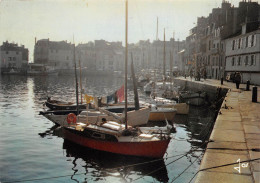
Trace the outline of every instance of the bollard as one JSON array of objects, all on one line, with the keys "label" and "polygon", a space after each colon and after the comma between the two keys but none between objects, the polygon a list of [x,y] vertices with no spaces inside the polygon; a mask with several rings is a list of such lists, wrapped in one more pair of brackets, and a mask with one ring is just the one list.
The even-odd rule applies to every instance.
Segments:
[{"label": "bollard", "polygon": [[221,77],[221,85],[223,85],[223,77]]},{"label": "bollard", "polygon": [[257,87],[254,86],[252,89],[252,102],[257,102]]},{"label": "bollard", "polygon": [[246,91],[249,91],[250,89],[250,82],[251,81],[247,80],[246,87]]}]

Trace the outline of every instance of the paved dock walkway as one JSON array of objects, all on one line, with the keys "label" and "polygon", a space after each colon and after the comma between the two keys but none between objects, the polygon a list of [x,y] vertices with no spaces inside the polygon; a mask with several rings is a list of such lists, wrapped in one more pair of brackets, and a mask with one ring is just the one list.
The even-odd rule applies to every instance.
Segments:
[{"label": "paved dock walkway", "polygon": [[[246,85],[244,84],[240,85],[240,89],[236,89],[235,83],[225,82],[221,85],[219,80],[206,79],[206,82],[203,78],[202,81],[191,81],[194,82],[203,83],[209,85],[213,85],[217,87],[225,87],[230,89],[227,94],[223,102],[212,132],[210,138],[208,145],[200,166],[200,170],[195,181],[197,183],[241,183],[239,182],[248,183],[260,183],[260,107],[260,88],[258,85],[258,103],[252,103],[252,86],[250,86],[250,91],[245,91]],[[190,78],[184,79],[183,77],[178,79],[190,81]],[[232,165],[226,166],[218,167],[218,166],[230,164]],[[252,161],[252,160],[257,159],[259,160]],[[219,168],[211,168],[213,167],[217,167]]]}]

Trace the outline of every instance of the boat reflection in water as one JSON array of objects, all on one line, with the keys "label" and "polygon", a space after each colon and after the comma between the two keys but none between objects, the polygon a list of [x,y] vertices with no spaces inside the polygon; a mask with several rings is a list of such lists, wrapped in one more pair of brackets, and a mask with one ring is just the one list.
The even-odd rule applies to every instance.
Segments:
[{"label": "boat reflection in water", "polygon": [[[111,153],[94,150],[89,148],[80,146],[74,143],[64,140],[63,149],[66,150],[66,157],[74,157],[72,171],[73,169],[74,173],[71,177],[71,179],[77,181],[74,175],[77,175],[78,169],[77,171],[77,166],[82,166],[82,160],[79,165],[76,160],[81,159],[85,162],[85,166],[86,171],[83,176],[86,176],[85,181],[89,181],[89,179],[96,181],[108,178],[109,177],[115,177],[121,181],[119,182],[131,182],[136,179],[145,175],[148,175],[160,182],[168,182],[169,180],[167,170],[163,159],[151,159],[136,157],[120,155],[115,154]],[[158,169],[158,171],[154,171]]]}]

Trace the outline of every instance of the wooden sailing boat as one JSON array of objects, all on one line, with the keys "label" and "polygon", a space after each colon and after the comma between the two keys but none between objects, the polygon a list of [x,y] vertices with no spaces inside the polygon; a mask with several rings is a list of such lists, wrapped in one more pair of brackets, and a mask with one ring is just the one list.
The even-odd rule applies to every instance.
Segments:
[{"label": "wooden sailing boat", "polygon": [[[128,126],[127,119],[127,111],[125,114],[125,123],[124,125],[115,122],[107,121],[109,122],[104,121],[103,123],[92,125],[94,124],[87,124],[79,123],[67,127],[63,127],[64,131],[64,138],[80,145],[94,149],[123,155],[140,156],[154,158],[162,158],[167,150],[168,145],[170,141],[170,136],[163,134],[149,134],[141,133],[140,130],[132,128],[131,126]],[[127,107],[127,75],[128,43],[127,31],[128,27],[128,0],[126,0],[126,37],[125,74],[125,111],[126,111]]]}]

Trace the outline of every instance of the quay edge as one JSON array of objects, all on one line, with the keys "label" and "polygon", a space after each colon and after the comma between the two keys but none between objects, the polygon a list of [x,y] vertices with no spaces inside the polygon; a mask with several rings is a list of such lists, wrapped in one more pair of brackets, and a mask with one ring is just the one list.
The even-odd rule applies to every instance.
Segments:
[{"label": "quay edge", "polygon": [[[195,183],[209,183],[207,182],[216,183],[222,182],[233,183],[237,183],[241,182],[246,183],[260,183],[260,106],[260,102],[254,103],[251,101],[252,97],[252,85],[250,91],[245,91],[245,84],[241,84],[239,89],[235,89],[235,83],[229,83],[225,82],[222,86],[219,80],[214,80],[210,79],[199,81],[195,81],[188,78],[187,79],[181,78],[176,78],[174,82],[182,87],[186,87],[187,90],[200,91],[206,91],[209,95],[209,99],[214,99],[214,94],[217,88],[220,87],[224,89],[223,92],[226,92],[225,97],[219,111],[212,131],[207,146],[205,153],[201,162],[200,169],[195,178]],[[232,165],[215,168],[211,168],[228,164]],[[258,100],[260,96],[259,86],[258,89]],[[259,159],[255,161],[250,161],[254,159]]]}]

